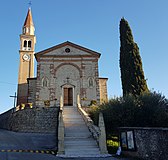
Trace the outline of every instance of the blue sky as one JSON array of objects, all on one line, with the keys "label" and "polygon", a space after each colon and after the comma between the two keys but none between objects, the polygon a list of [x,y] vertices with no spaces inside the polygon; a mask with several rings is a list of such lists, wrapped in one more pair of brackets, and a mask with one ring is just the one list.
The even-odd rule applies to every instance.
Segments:
[{"label": "blue sky", "polygon": [[[37,0],[32,0],[32,10],[33,18],[36,30],[35,34],[37,39],[36,52],[40,51],[68,40],[72,42],[102,53],[99,63],[99,71],[101,77],[108,77],[108,91],[109,97],[120,96],[122,95],[122,90],[120,77],[119,60],[119,50],[120,46],[119,33],[119,23],[121,18],[124,17],[129,23],[132,30],[135,42],[139,45],[143,66],[149,89],[162,93],[168,98],[168,34],[168,8],[167,10],[168,0],[141,0],[139,1],[131,0],[54,0],[43,1]],[[0,53],[1,57],[0,70],[0,113],[7,110],[13,106],[13,99],[8,96],[13,95],[17,88],[18,72],[19,62],[19,49],[20,45],[19,36],[21,34],[22,28],[28,9],[28,0],[17,0],[13,1],[9,0],[1,1],[0,9],[1,21],[0,29],[1,41],[1,48]]]}]

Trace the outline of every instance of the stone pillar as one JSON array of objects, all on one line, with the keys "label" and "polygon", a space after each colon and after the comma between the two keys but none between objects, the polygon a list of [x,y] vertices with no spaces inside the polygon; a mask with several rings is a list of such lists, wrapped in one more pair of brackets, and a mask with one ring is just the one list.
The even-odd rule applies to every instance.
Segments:
[{"label": "stone pillar", "polygon": [[60,110],[63,110],[63,98],[61,94],[60,99]]},{"label": "stone pillar", "polygon": [[100,153],[103,154],[107,154],[108,153],[106,143],[106,135],[104,121],[103,115],[100,111],[99,118],[99,130],[100,128],[99,142]]},{"label": "stone pillar", "polygon": [[77,98],[77,105],[81,104],[80,103],[80,95],[78,93]]},{"label": "stone pillar", "polygon": [[60,155],[65,154],[64,143],[64,128],[63,115],[62,110],[60,110],[59,114],[59,118],[58,133],[58,150],[57,154]]}]

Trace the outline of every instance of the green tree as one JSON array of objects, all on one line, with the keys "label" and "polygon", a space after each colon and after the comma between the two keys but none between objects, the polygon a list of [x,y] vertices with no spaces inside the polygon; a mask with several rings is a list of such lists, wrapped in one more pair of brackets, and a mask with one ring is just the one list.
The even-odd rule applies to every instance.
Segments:
[{"label": "green tree", "polygon": [[143,69],[142,67],[142,63],[140,55],[138,46],[134,41],[131,29],[127,21],[126,21],[123,17],[120,22],[120,44],[121,42],[120,51],[120,63],[121,77],[123,93],[123,96],[130,95],[137,96],[143,94],[141,93],[149,92],[144,75]]}]

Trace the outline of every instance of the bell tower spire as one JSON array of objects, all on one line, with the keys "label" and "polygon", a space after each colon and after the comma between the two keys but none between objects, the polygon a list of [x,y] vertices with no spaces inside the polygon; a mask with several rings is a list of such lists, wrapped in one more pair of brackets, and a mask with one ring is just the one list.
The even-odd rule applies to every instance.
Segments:
[{"label": "bell tower spire", "polygon": [[27,103],[28,91],[27,77],[28,78],[34,78],[34,53],[36,40],[35,33],[35,29],[32,16],[31,8],[29,6],[28,10],[27,15],[22,28],[22,33],[20,36],[20,48],[19,52],[20,56],[20,61],[18,79],[18,94],[17,105],[19,105],[22,103]]},{"label": "bell tower spire", "polygon": [[29,7],[27,15],[24,23],[23,28],[22,34],[27,35],[34,35],[34,31],[35,31],[33,20],[31,10],[31,8]]}]

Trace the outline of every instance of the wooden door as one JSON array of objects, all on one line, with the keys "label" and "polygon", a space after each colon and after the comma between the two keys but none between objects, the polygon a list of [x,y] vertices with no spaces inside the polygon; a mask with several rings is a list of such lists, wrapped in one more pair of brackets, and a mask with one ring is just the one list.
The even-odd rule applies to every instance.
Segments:
[{"label": "wooden door", "polygon": [[72,106],[73,104],[73,88],[64,88],[64,106]]},{"label": "wooden door", "polygon": [[64,106],[68,106],[68,88],[64,88]]},{"label": "wooden door", "polygon": [[72,88],[68,88],[68,105],[71,106],[73,105],[73,89]]}]

